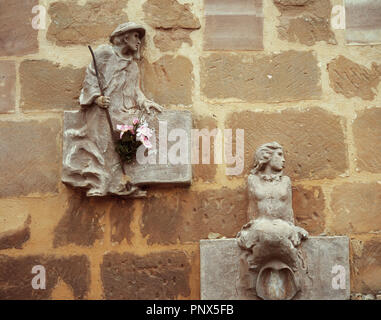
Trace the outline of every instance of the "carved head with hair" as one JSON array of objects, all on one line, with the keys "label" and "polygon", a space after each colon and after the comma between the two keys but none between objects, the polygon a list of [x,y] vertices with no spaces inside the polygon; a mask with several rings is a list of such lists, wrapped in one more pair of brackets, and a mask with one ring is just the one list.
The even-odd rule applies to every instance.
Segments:
[{"label": "carved head with hair", "polygon": [[128,22],[118,26],[113,32],[110,37],[110,42],[115,46],[120,47],[123,53],[131,52],[134,59],[140,59],[140,55],[141,43],[146,33],[145,28],[133,22]]},{"label": "carved head with hair", "polygon": [[260,146],[256,151],[254,155],[254,167],[251,171],[251,174],[255,174],[262,171],[266,168],[266,165],[270,162],[273,155],[275,151],[279,149],[283,151],[283,148],[279,143],[275,142],[270,142],[272,143],[267,143]]}]

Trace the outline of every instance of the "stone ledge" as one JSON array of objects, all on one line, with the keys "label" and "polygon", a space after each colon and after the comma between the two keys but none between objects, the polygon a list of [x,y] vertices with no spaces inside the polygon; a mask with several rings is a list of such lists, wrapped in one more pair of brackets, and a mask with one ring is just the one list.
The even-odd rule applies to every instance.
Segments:
[{"label": "stone ledge", "polygon": [[[350,278],[349,255],[349,238],[341,236],[339,237],[311,237],[302,244],[302,250],[306,258],[308,274],[308,279],[304,279],[301,284],[302,291],[296,295],[296,300],[348,300],[350,297]],[[238,281],[240,273],[240,259],[241,251],[235,239],[222,239],[218,240],[200,240],[200,264],[201,300],[248,300],[253,299],[248,292],[244,292],[238,285]],[[345,268],[346,274],[346,284],[345,289],[340,289],[336,290],[332,288],[332,280],[335,275],[332,271],[334,265],[341,265]]]}]

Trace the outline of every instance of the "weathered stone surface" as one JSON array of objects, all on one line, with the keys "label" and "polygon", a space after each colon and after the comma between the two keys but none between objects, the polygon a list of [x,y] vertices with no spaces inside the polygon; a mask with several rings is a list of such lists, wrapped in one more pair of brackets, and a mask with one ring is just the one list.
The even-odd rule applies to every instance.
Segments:
[{"label": "weathered stone surface", "polygon": [[316,187],[306,188],[300,185],[296,185],[292,187],[293,203],[293,209],[295,217],[295,224],[307,230],[310,235],[318,235],[323,233],[325,225],[325,217],[324,213],[325,205],[324,195],[321,187]]},{"label": "weathered stone surface", "polygon": [[44,110],[59,109],[61,110],[79,106],[78,99],[85,73],[84,69],[75,69],[71,67],[62,67],[46,60],[27,60],[21,63],[20,68],[21,94],[21,108],[24,110]]},{"label": "weathered stone surface", "polygon": [[38,0],[25,0],[21,1],[7,0],[2,0],[0,4],[0,56],[18,56],[36,53],[38,50],[38,30],[33,29],[32,24],[32,20],[37,14],[32,14],[32,8],[40,3]]},{"label": "weathered stone surface", "polygon": [[196,29],[200,28],[200,23],[198,19],[194,16],[191,10],[191,6],[188,4],[181,4],[175,0],[148,0],[143,4],[143,8],[145,15],[145,20],[148,24],[154,28],[167,29],[176,29],[180,28],[187,29]]},{"label": "weathered stone surface", "polygon": [[189,279],[190,269],[190,264],[187,255],[181,251],[163,251],[165,252],[153,253],[143,256],[139,256],[129,253],[120,254],[111,252],[106,254],[101,265],[101,274],[105,296],[106,299],[127,299],[131,300],[164,299],[174,299],[180,296],[185,297],[190,295]]},{"label": "weathered stone surface", "polygon": [[14,61],[0,61],[0,113],[6,113],[15,109],[15,105],[16,101],[15,102],[16,86],[16,67]]},{"label": "weathered stone surface", "polygon": [[[156,184],[177,185],[187,185],[191,184],[192,178],[191,151],[191,137],[192,117],[190,112],[186,111],[167,110],[159,113],[148,121],[150,128],[154,129],[156,141],[152,140],[153,147],[151,151],[157,151],[153,157],[154,163],[147,159],[145,164],[137,162],[125,165],[126,174],[129,176],[132,184],[140,186]],[[64,115],[64,130],[63,157],[64,161],[68,161],[77,160],[71,168],[64,171],[62,180],[66,183],[78,187],[90,188],[88,184],[83,185],[83,180],[76,180],[76,170],[85,170],[85,172],[90,172],[86,165],[89,157],[87,152],[81,158],[72,151],[71,147],[73,139],[70,130],[74,129],[78,130],[79,124],[83,125],[80,111],[67,111]],[[185,141],[189,147],[181,155],[180,163],[175,163],[175,159],[170,156],[179,153],[177,147],[180,141],[177,135],[175,141],[169,141],[173,129],[178,129],[185,130],[180,134],[184,134],[181,141],[186,148]],[[165,147],[161,141],[167,141],[167,150]],[[120,169],[120,182],[124,178]],[[168,156],[166,160],[160,159],[164,155]],[[165,132],[165,124],[167,127],[167,135]],[[163,137],[160,141],[160,131]],[[64,162],[64,167],[67,167],[67,162]],[[115,180],[119,177],[115,173]],[[173,147],[176,152],[171,151]],[[95,169],[96,174],[98,169]],[[80,162],[81,160],[85,165]]]},{"label": "weathered stone surface", "polygon": [[30,238],[30,230],[31,216],[26,212],[19,212],[15,214],[12,209],[7,206],[3,207],[3,205],[0,210],[0,250],[5,249],[14,248],[21,249],[23,244]]},{"label": "weathered stone surface", "polygon": [[377,44],[381,43],[381,4],[379,1],[367,0],[345,0],[346,26],[346,39],[348,44]]},{"label": "weathered stone surface", "polygon": [[262,0],[246,1],[248,0],[205,0],[205,18],[204,41],[204,50],[263,50],[263,13]]},{"label": "weathered stone surface", "polygon": [[361,233],[376,231],[377,233],[381,228],[380,210],[381,206],[381,184],[377,183],[346,183],[334,188],[331,198],[331,204],[330,204],[333,214],[332,221],[332,225],[329,226],[330,231],[336,234]]},{"label": "weathered stone surface", "polygon": [[[193,181],[213,182],[215,181],[215,177],[217,170],[217,164],[215,164],[214,153],[215,144],[214,142],[214,138],[209,138],[210,144],[210,164],[202,164],[202,150],[205,150],[207,153],[207,149],[204,145],[202,138],[199,138],[199,144],[198,153],[199,155],[198,164],[193,164],[192,168],[193,170]],[[198,129],[202,134],[202,130],[208,130],[209,133],[213,133],[212,131],[217,128],[217,120],[212,117],[201,117],[199,116],[194,119],[193,124],[193,129]],[[197,147],[193,144],[193,148]],[[192,152],[196,152],[195,150]]]},{"label": "weathered stone surface", "polygon": [[274,0],[274,3],[280,11],[281,15],[279,19],[280,23],[278,27],[279,37],[282,39],[292,42],[299,42],[306,45],[311,46],[320,41],[325,41],[331,44],[337,44],[334,34],[330,27],[330,20],[332,8],[330,0],[321,0],[317,1],[313,0]]},{"label": "weathered stone surface", "polygon": [[357,117],[353,124],[353,129],[356,151],[357,167],[361,170],[374,173],[381,173],[381,125],[380,127],[381,119],[381,108],[376,108],[372,109],[366,109],[366,110],[357,112]]},{"label": "weathered stone surface", "polygon": [[38,121],[34,120],[18,121],[0,121],[0,135],[2,139],[0,150],[0,159],[1,167],[0,182],[1,186],[0,193],[0,197],[24,196],[33,193],[45,193],[58,191],[59,172],[59,161],[60,149],[57,143],[59,135],[61,134],[60,121],[52,119]]},{"label": "weathered stone surface", "polygon": [[183,43],[187,43],[192,47],[193,43],[190,37],[190,33],[194,30],[183,29],[171,30],[157,29],[154,38],[154,43],[157,48],[164,52],[169,51],[173,51],[179,49]]},{"label": "weathered stone surface", "polygon": [[148,236],[147,240],[148,244],[170,244],[192,242],[208,238],[209,233],[218,233],[224,236],[230,237],[235,236],[241,228],[247,221],[247,210],[248,204],[247,197],[247,193],[245,189],[234,190],[226,188],[216,190],[210,190],[199,192],[194,192],[187,190],[172,190],[159,191],[153,196],[144,202],[141,231],[144,237]]},{"label": "weathered stone surface", "polygon": [[173,56],[166,55],[150,65],[146,60],[142,67],[143,80],[142,83],[143,92],[146,94],[147,98],[152,99],[156,102],[163,105],[175,104],[176,105],[188,105],[192,104],[193,65],[189,59],[182,56],[173,57]]},{"label": "weathered stone surface", "polygon": [[235,129],[240,128],[245,130],[245,168],[243,174],[248,174],[253,162],[253,154],[257,147],[270,141],[277,141],[283,146],[287,163],[285,170],[285,175],[289,175],[292,180],[307,179],[312,179],[333,178],[340,174],[344,173],[348,168],[348,161],[344,135],[342,127],[345,122],[342,118],[319,108],[312,108],[302,111],[288,110],[277,113],[264,113],[247,111],[234,113],[229,116],[225,124],[225,128],[230,128],[234,131]]},{"label": "weathered stone surface", "polygon": [[371,69],[369,69],[350,60],[343,56],[339,56],[328,64],[327,67],[329,75],[330,83],[331,88],[337,93],[344,95],[346,98],[359,97],[364,100],[373,100],[377,93],[377,88],[380,81],[381,71],[377,64],[373,62]]},{"label": "weathered stone surface", "polygon": [[279,54],[258,56],[258,55],[241,54],[239,56],[231,54],[212,54],[207,57],[201,58],[201,89],[204,96],[211,99],[215,98],[219,99],[234,98],[244,101],[251,102],[257,102],[262,101],[271,102],[292,101],[314,99],[319,99],[321,95],[320,74],[316,58],[312,52],[308,52],[287,51]]},{"label": "weathered stone surface", "polygon": [[132,230],[130,225],[133,218],[135,207],[135,203],[131,200],[128,201],[124,200],[119,200],[114,202],[113,203],[110,212],[111,239],[112,243],[113,242],[121,243],[124,239],[131,245],[131,240],[134,234]]},{"label": "weathered stone surface", "polygon": [[183,43],[187,43],[192,46],[192,41],[190,37],[191,32],[200,28],[200,23],[198,18],[193,15],[189,4],[181,4],[175,0],[149,0],[144,3],[143,8],[145,15],[145,21],[151,26],[156,29],[156,34],[154,37],[155,46],[164,52],[179,49]]},{"label": "weathered stone surface", "polygon": [[[302,243],[302,251],[305,256],[308,274],[303,280],[301,284],[302,291],[295,296],[295,300],[340,300],[349,299],[350,293],[349,243],[348,237],[311,237]],[[248,291],[244,291],[239,284],[241,252],[236,239],[223,239],[219,240],[200,240],[200,246],[201,290],[201,299],[206,300],[234,300],[238,299],[247,300],[253,299],[253,296]],[[346,273],[345,289],[340,289],[336,290],[332,288],[332,280],[335,274],[332,274],[332,268],[336,265],[344,266]]]},{"label": "weathered stone surface", "polygon": [[354,241],[359,242],[357,245],[360,249],[354,250],[353,261],[353,291],[358,292],[370,293],[377,294],[381,287],[381,280],[380,276],[381,268],[381,239],[378,237],[373,237],[375,238],[365,241],[359,241],[355,239],[352,240],[352,248],[354,244]]},{"label": "weathered stone surface", "polygon": [[[17,257],[11,257],[4,255],[0,255],[0,300],[19,300],[50,299],[53,288],[55,287],[60,277],[72,290],[75,299],[81,299],[85,298],[89,289],[90,281],[90,264],[88,258],[83,255],[63,257],[40,255]],[[34,290],[31,284],[32,280],[36,275],[31,273],[33,266],[41,265],[45,267],[46,273],[46,290]]]},{"label": "weathered stone surface", "polygon": [[114,29],[121,23],[128,21],[127,15],[125,11],[127,8],[128,0],[110,0],[106,1],[96,0],[91,0],[82,5],[78,4],[77,1],[54,2],[50,6],[48,12],[51,20],[47,34],[47,39],[60,46],[79,45],[87,45],[99,40],[106,40]]},{"label": "weathered stone surface", "polygon": [[96,240],[103,238],[103,234],[102,227],[100,223],[100,220],[105,213],[105,209],[101,205],[105,203],[105,200],[101,198],[88,198],[82,193],[78,192],[72,194],[68,202],[68,206],[63,217],[61,219],[54,231],[54,237],[53,246],[58,247],[73,244],[81,246],[92,246]]}]

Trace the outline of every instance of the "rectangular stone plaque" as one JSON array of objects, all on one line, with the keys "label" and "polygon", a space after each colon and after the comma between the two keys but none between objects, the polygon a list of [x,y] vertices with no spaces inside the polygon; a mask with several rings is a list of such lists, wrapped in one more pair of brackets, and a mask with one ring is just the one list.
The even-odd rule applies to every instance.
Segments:
[{"label": "rectangular stone plaque", "polygon": [[206,20],[204,46],[204,50],[263,50],[263,15],[262,0],[205,0],[205,14]]},{"label": "rectangular stone plaque", "polygon": [[[157,150],[154,163],[141,164],[137,163],[129,164],[125,164],[126,173],[131,179],[132,183],[138,185],[153,185],[157,184],[170,185],[190,185],[192,178],[191,151],[191,140],[192,118],[191,112],[187,111],[166,110],[161,113],[158,113],[156,119],[148,122],[150,127],[155,129],[156,144]],[[188,150],[186,154],[187,160],[182,164],[173,164],[168,156],[168,152],[174,144],[179,143],[179,137],[174,141],[168,141],[171,133],[175,135],[173,129],[179,129],[186,134],[185,140],[180,141],[187,147],[184,148]],[[80,111],[66,111],[64,114],[64,133],[72,128],[76,128],[81,121],[81,115]],[[166,134],[163,132],[166,139],[159,141],[159,121],[166,124]],[[63,157],[65,158],[69,149],[68,146],[72,141],[68,138],[63,141]],[[159,157],[159,151],[161,147],[164,151],[162,153],[167,155],[168,159],[165,164],[160,164]],[[162,141],[167,141],[167,147],[162,143]]]},{"label": "rectangular stone plaque", "polygon": [[354,45],[358,45],[381,44],[381,1],[377,0],[345,0],[346,28],[346,38],[347,44]]},{"label": "rectangular stone plaque", "polygon": [[[189,111],[164,111],[158,114],[156,122],[149,125],[155,128],[157,145],[156,164],[149,164],[143,165],[136,163],[125,167],[133,183],[137,185],[169,184],[190,185],[192,178],[191,151],[191,140],[192,116]],[[159,122],[167,122],[167,137],[175,129],[183,129],[187,134],[188,148],[187,163],[185,164],[172,164],[170,158],[168,158],[167,164],[160,164],[159,153],[159,149],[164,147],[159,140]],[[167,155],[173,145],[180,140],[173,142],[167,140]]]},{"label": "rectangular stone plaque", "polygon": [[[349,240],[347,237],[339,236],[341,237],[311,237],[302,243],[302,250],[306,258],[308,275],[305,279],[301,281],[301,293],[295,297],[299,300],[348,300],[350,295]],[[252,299],[249,295],[242,290],[238,284],[240,272],[240,261],[241,251],[235,239],[220,239],[216,240],[200,240],[201,287],[201,299],[206,300],[223,300]],[[332,273],[334,266],[342,266],[345,270],[345,289],[334,289],[332,283],[333,279],[338,272]]]}]

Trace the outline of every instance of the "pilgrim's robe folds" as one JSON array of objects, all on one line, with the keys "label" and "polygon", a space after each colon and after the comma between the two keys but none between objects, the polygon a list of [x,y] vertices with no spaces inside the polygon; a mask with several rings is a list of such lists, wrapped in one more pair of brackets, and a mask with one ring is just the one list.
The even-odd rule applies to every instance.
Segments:
[{"label": "pilgrim's robe folds", "polygon": [[93,62],[88,66],[80,98],[81,111],[70,125],[70,129],[64,131],[66,141],[71,141],[63,160],[63,182],[88,189],[87,196],[102,196],[108,194],[122,194],[127,191],[121,180],[122,170],[118,154],[116,153],[107,118],[106,111],[95,104],[96,98],[102,95],[110,97],[111,102],[109,110],[114,132],[118,124],[132,124],[132,118],[142,116],[144,111],[143,104],[148,101],[140,89],[140,74],[138,65],[134,59],[120,56],[111,45],[102,45],[95,51],[95,55],[102,93],[100,89]]}]

